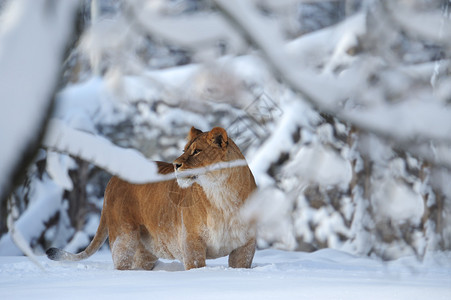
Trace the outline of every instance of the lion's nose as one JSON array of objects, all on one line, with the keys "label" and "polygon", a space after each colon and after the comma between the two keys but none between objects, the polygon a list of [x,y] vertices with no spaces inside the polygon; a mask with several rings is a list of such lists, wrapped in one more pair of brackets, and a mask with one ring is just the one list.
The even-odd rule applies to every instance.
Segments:
[{"label": "lion's nose", "polygon": [[175,169],[176,170],[177,170],[183,165],[181,164],[175,163],[173,164]]}]

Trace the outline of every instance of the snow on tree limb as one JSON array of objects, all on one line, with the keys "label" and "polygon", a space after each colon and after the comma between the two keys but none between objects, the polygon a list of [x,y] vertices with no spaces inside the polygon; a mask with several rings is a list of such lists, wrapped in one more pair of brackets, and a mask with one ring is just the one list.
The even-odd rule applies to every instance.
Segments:
[{"label": "snow on tree limb", "polygon": [[[61,197],[63,192],[62,188],[52,181],[48,176],[43,179],[44,184],[35,186],[35,198],[26,211],[14,222],[14,226],[9,228],[14,230],[4,235],[0,238],[0,255],[19,255],[22,253],[27,254],[28,252],[27,248],[23,246],[22,238],[29,243],[35,242],[46,228],[46,222],[56,214],[60,208],[61,202]],[[15,243],[17,239],[20,243]]]},{"label": "snow on tree limb", "polygon": [[[164,175],[158,174],[158,168],[155,162],[149,160],[136,150],[118,147],[103,137],[71,128],[62,121],[54,119],[49,122],[48,132],[43,142],[43,146],[48,149],[62,153],[66,153],[92,163],[97,166],[129,182],[138,184],[170,180],[176,178],[174,173]],[[203,168],[195,169],[178,173],[182,176],[186,176],[197,175],[207,171],[219,170],[221,169],[242,166],[247,164],[245,160],[235,160],[235,161],[219,163]]]},{"label": "snow on tree limb", "polygon": [[406,144],[418,143],[432,140],[442,142],[451,143],[451,110],[433,101],[417,101],[399,104],[383,103],[376,104],[369,108],[353,109],[347,109],[342,106],[342,102],[356,93],[360,87],[349,83],[350,77],[359,82],[359,77],[357,73],[346,76],[345,80],[329,76],[323,77],[304,71],[300,71],[302,66],[296,63],[295,58],[285,53],[281,35],[275,29],[268,26],[247,1],[226,0],[215,0],[220,9],[239,30],[245,36],[262,51],[267,61],[272,68],[286,83],[307,100],[322,111],[349,122],[366,131],[375,133],[389,139],[402,146]]},{"label": "snow on tree limb", "polygon": [[137,22],[142,26],[150,33],[158,36],[170,42],[187,48],[199,50],[213,45],[217,45],[218,40],[227,40],[232,48],[236,50],[242,49],[245,43],[241,37],[235,34],[233,29],[227,21],[220,15],[208,14],[195,14],[188,16],[167,18],[163,16],[151,5],[143,5],[140,0],[130,1],[129,11],[132,15],[132,19]]},{"label": "snow on tree limb", "polygon": [[291,103],[291,105],[286,107],[286,112],[277,127],[268,139],[256,153],[251,161],[250,166],[256,179],[257,183],[260,187],[270,185],[274,181],[267,173],[272,164],[276,162],[284,152],[288,151],[294,146],[293,135],[306,121],[298,117],[301,115],[305,115],[302,111],[307,109],[298,103]]},{"label": "snow on tree limb", "polygon": [[105,138],[71,128],[62,121],[54,119],[49,122],[48,132],[43,142],[43,146],[47,148],[58,152],[70,154],[85,160],[91,162],[113,174],[118,174],[122,178],[135,183],[142,183],[152,181],[152,179],[159,180],[164,180],[163,176],[158,176],[158,169],[155,163],[146,159],[142,154],[135,150],[121,148],[113,144]]},{"label": "snow on tree limb", "polygon": [[416,11],[407,5],[400,4],[395,1],[382,1],[381,3],[385,13],[387,13],[397,25],[407,32],[417,35],[427,40],[431,40],[439,44],[446,43],[449,47],[451,39],[451,28],[449,25],[449,19],[445,27],[443,14],[439,12],[420,12]]},{"label": "snow on tree limb", "polygon": [[[18,161],[30,146],[31,142],[35,140],[49,106],[52,92],[56,84],[56,77],[59,71],[61,57],[65,47],[66,39],[71,29],[71,22],[77,3],[76,1],[55,2],[51,8],[51,13],[47,12],[47,1],[12,1],[3,13],[4,17],[0,34],[0,97],[3,101],[0,111],[0,136],[4,142],[1,148],[0,163],[2,170],[0,177],[0,195],[3,197]],[[32,48],[32,55],[29,54]]]},{"label": "snow on tree limb", "polygon": [[18,246],[21,250],[37,267],[43,271],[45,271],[44,267],[43,266],[38,260],[36,256],[31,248],[29,244],[29,241],[23,236],[21,232],[16,229],[13,218],[13,213],[12,213],[8,215],[8,220],[7,220],[9,235],[14,244]]},{"label": "snow on tree limb", "polygon": [[[14,185],[30,162],[39,144],[39,140],[44,131],[46,120],[51,108],[54,90],[57,84],[61,63],[67,40],[72,30],[72,24],[78,3],[76,0],[51,2],[43,0],[30,1],[19,0],[8,2],[2,13],[2,21],[0,33],[0,98],[3,102],[0,106],[0,136],[2,143],[0,151],[0,201],[5,201]],[[11,233],[1,238],[0,245],[6,238],[13,246],[10,235],[18,242],[17,246],[26,254],[30,251],[23,244],[23,238],[30,243],[30,236],[24,233],[24,228],[18,224],[17,228],[13,225]]]}]

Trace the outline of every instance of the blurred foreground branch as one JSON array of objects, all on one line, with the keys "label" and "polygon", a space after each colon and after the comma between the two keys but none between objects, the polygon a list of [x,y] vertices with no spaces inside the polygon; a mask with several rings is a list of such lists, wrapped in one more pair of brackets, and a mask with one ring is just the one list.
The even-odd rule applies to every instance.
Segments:
[{"label": "blurred foreground branch", "polygon": [[[451,111],[450,107],[432,99],[432,93],[427,96],[432,101],[425,101],[414,96],[414,100],[391,103],[379,103],[364,107],[349,107],[343,104],[349,99],[353,99],[362,87],[361,75],[358,69],[347,70],[347,75],[340,78],[332,76],[317,75],[304,70],[296,61],[295,57],[285,52],[283,40],[277,29],[268,25],[256,11],[248,1],[224,0],[215,0],[220,10],[244,37],[262,51],[264,57],[275,73],[295,91],[321,111],[336,117],[344,122],[348,122],[361,129],[387,139],[398,147],[407,150],[413,145],[426,143],[451,145]],[[451,168],[451,155],[443,155],[438,159],[422,151],[416,153],[421,157]]]}]

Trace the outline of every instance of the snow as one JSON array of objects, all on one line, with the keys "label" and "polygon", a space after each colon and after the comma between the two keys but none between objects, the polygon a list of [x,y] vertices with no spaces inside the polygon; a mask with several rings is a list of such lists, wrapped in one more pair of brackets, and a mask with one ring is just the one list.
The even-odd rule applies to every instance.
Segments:
[{"label": "snow", "polygon": [[[133,149],[128,149],[117,147],[104,137],[98,136],[71,128],[62,121],[53,118],[49,123],[49,128],[48,133],[43,142],[43,145],[50,149],[57,149],[63,153],[68,151],[75,156],[81,157],[88,161],[95,161],[97,165],[105,168],[113,174],[121,174],[122,178],[126,178],[131,181],[143,183],[153,178],[160,180],[165,180],[157,175],[157,169],[155,163],[147,160],[142,154]],[[122,159],[115,159],[120,157]]]},{"label": "snow", "polygon": [[294,103],[288,103],[282,109],[286,112],[275,130],[255,154],[250,161],[249,166],[253,173],[258,186],[262,187],[271,185],[272,180],[267,173],[266,173],[272,163],[276,162],[284,152],[293,147],[294,143],[292,138],[292,134],[298,127],[307,123],[308,124],[307,120],[300,117],[306,115],[307,108],[298,102]]},{"label": "snow", "polygon": [[113,109],[111,101],[105,99],[107,94],[104,80],[98,77],[94,76],[84,82],[71,85],[64,88],[57,96],[57,101],[56,110],[53,115],[54,117],[65,121],[72,128],[82,130],[87,132],[96,133],[94,122],[100,119],[103,121],[108,121],[106,119]]},{"label": "snow", "polygon": [[[17,231],[21,233],[26,240],[32,242],[36,239],[38,239],[41,232],[43,232],[46,227],[45,223],[58,211],[61,204],[61,196],[63,192],[62,188],[60,187],[47,176],[45,176],[42,182],[35,182],[32,187],[35,197],[27,210],[20,216],[15,225]],[[22,253],[12,241],[10,233],[5,233],[0,239],[0,255],[19,255]]]},{"label": "snow", "polygon": [[390,219],[394,222],[402,223],[410,220],[415,225],[419,224],[424,213],[424,205],[422,197],[419,193],[416,193],[410,189],[404,184],[395,182],[391,180],[387,180],[381,184],[381,189],[375,192],[374,198],[375,200],[374,209],[377,210],[381,217]]},{"label": "snow", "polygon": [[76,232],[70,243],[68,243],[64,249],[64,250],[69,252],[74,253],[78,252],[80,249],[84,248],[83,245],[85,245],[89,244],[91,240],[90,239],[88,235],[85,232],[79,231],[77,232]]},{"label": "snow", "polygon": [[153,298],[158,299],[335,299],[451,299],[451,282],[450,253],[442,254],[431,254],[421,263],[412,257],[405,258],[387,263],[367,258],[356,257],[336,250],[326,249],[314,253],[288,252],[276,250],[257,250],[252,269],[232,269],[227,267],[227,258],[206,261],[208,267],[184,271],[181,263],[164,260],[158,263],[154,271],[114,271],[110,252],[101,252],[83,262],[53,262],[44,257],[39,257],[39,261],[44,265],[46,272],[41,271],[24,257],[0,257],[0,299],[122,299],[126,297],[133,299]]},{"label": "snow", "polygon": [[365,14],[361,13],[347,19],[332,29],[328,28],[322,29],[300,37],[288,43],[285,48],[288,53],[296,58],[304,66],[316,67],[325,63],[324,59],[328,57],[332,53],[334,53],[329,63],[326,64],[326,69],[332,70],[334,66],[339,65],[339,58],[347,59],[351,59],[349,55],[346,54],[346,51],[355,46],[355,39],[364,33],[365,29]]},{"label": "snow", "polygon": [[[145,183],[169,180],[174,178],[174,174],[169,174],[163,175],[159,174],[155,162],[149,160],[136,149],[118,147],[104,137],[81,131],[70,127],[62,121],[57,119],[51,119],[49,122],[47,135],[44,139],[43,146],[50,150],[56,150],[62,153],[67,153],[93,163],[106,170],[111,174],[116,175],[125,180],[135,183]],[[246,160],[233,160],[235,161],[221,162],[203,168],[199,168],[182,172],[187,175],[200,174],[206,171],[210,171],[247,165]],[[66,184],[61,177],[57,182],[62,185]],[[59,170],[56,166],[53,169]]]},{"label": "snow", "polygon": [[135,9],[134,13],[138,22],[142,23],[150,33],[154,34],[166,39],[172,43],[176,43],[187,48],[201,49],[205,54],[205,49],[209,46],[216,45],[217,39],[226,40],[229,42],[229,46],[236,51],[241,51],[244,47],[244,40],[239,36],[234,34],[233,27],[219,15],[202,13],[194,14],[188,16],[178,16],[175,18],[166,18],[152,7],[152,4],[143,6],[134,4]]},{"label": "snow", "polygon": [[[70,24],[77,2],[71,1],[55,2],[52,6],[53,10],[46,10],[46,1],[11,1],[3,11],[0,34],[0,99],[2,99],[2,108],[0,112],[0,139],[3,145],[0,149],[0,165],[3,170],[0,174],[0,194],[4,193],[3,189],[8,186],[13,168],[34,139],[42,121],[42,117],[48,109],[54,84],[59,68],[59,60],[62,54],[65,41],[70,31]],[[29,50],[33,49],[31,56]]]},{"label": "snow", "polygon": [[392,14],[396,22],[405,29],[406,29],[424,38],[441,42],[447,40],[451,37],[451,30],[448,26],[444,26],[444,19],[442,13],[438,12],[426,12],[422,11],[421,14],[405,7],[404,6],[402,10],[397,7],[396,13]]},{"label": "snow", "polygon": [[288,164],[287,171],[286,170],[288,176],[298,176],[302,179],[299,181],[309,182],[309,181],[325,185],[323,186],[339,185],[346,187],[350,182],[352,175],[351,164],[338,154],[317,144],[314,145],[303,147],[297,154],[294,160]]},{"label": "snow", "polygon": [[[340,58],[340,54],[346,55],[345,49],[349,47],[355,47],[355,39],[366,30],[360,28],[366,24],[361,17],[356,17],[349,20],[342,26],[332,27],[333,33],[324,32],[308,37],[317,39],[324,45],[326,36],[330,34],[335,38],[326,39],[328,46],[330,40],[336,41],[335,51],[331,58],[330,65],[326,66],[324,74],[319,75],[308,68],[300,70],[300,65],[296,63],[299,59],[293,55],[296,51],[296,47],[302,48],[303,43],[299,42],[288,46],[288,51],[284,51],[285,42],[277,28],[272,28],[259,16],[248,2],[216,0],[217,5],[229,16],[231,22],[235,22],[240,30],[255,44],[260,48],[267,62],[272,68],[291,88],[299,93],[303,98],[322,111],[330,113],[344,121],[348,121],[362,129],[372,132],[385,137],[390,137],[400,145],[406,142],[416,141],[421,142],[433,139],[439,141],[449,142],[449,137],[451,132],[450,109],[431,100],[432,95],[408,95],[408,100],[392,104],[390,102],[377,105],[377,100],[380,96],[372,95],[366,89],[362,91],[362,80],[368,79],[360,72],[358,63],[346,70],[346,76],[334,76],[328,72],[331,68],[354,60],[344,57]],[[369,94],[373,104],[364,109],[342,109],[340,104],[343,100],[357,95],[363,99],[363,93]],[[343,37],[341,33],[344,28],[351,34]],[[321,51],[315,48],[315,52]]]},{"label": "snow", "polygon": [[71,179],[68,173],[69,170],[76,167],[76,165],[72,158],[52,151],[48,151],[47,156],[47,160],[46,169],[51,178],[59,185],[70,192],[73,188],[73,184]]},{"label": "snow", "polygon": [[289,250],[293,250],[296,246],[296,241],[292,233],[294,229],[290,217],[292,213],[292,203],[285,196],[281,190],[274,188],[258,189],[247,202],[241,212],[243,217],[257,224],[257,243],[266,248],[270,242],[274,248]]},{"label": "snow", "polygon": [[[367,17],[363,12],[347,19],[342,23],[288,42],[275,23],[246,2],[217,0],[224,16],[199,14],[176,18],[147,13],[148,9],[135,0],[131,10],[136,16],[132,24],[125,15],[115,23],[108,19],[83,37],[81,48],[91,56],[93,70],[100,63],[108,65],[104,77],[86,74],[87,81],[67,86],[57,96],[57,107],[44,144],[47,150],[46,170],[52,181],[47,178],[30,193],[30,204],[17,221],[16,229],[38,253],[43,250],[35,241],[42,235],[54,245],[74,252],[87,243],[99,223],[73,235],[74,230],[69,226],[54,226],[46,231],[46,222],[60,211],[60,225],[69,220],[66,211],[69,204],[61,200],[63,191],[74,188],[67,172],[76,166],[68,154],[84,159],[124,179],[137,183],[167,179],[156,174],[155,164],[136,150],[120,148],[99,133],[101,125],[118,123],[130,108],[136,106],[139,115],[129,119],[133,123],[142,123],[150,128],[147,137],[152,144],[158,131],[160,145],[171,145],[187,122],[203,130],[212,128],[212,107],[235,105],[252,117],[255,112],[248,107],[261,89],[284,113],[273,120],[264,133],[251,135],[262,143],[245,153],[260,189],[244,213],[259,222],[260,244],[295,249],[299,240],[358,253],[380,255],[375,240],[373,221],[390,222],[395,228],[404,227],[405,239],[420,256],[428,249],[449,248],[450,227],[449,214],[450,177],[447,172],[431,174],[431,183],[445,193],[443,210],[436,212],[431,209],[440,195],[429,186],[429,179],[415,178],[408,174],[404,162],[393,149],[413,143],[429,142],[409,152],[420,157],[410,169],[430,172],[420,158],[451,166],[450,136],[451,130],[451,111],[447,105],[451,84],[446,75],[447,61],[410,66],[383,66],[382,58],[356,52],[369,31]],[[202,288],[198,298],[254,298],[286,297],[327,298],[417,298],[449,296],[449,271],[427,259],[424,266],[409,258],[382,265],[373,260],[354,257],[330,250],[309,254],[268,250],[258,252],[254,270],[233,270],[226,268],[226,259],[212,261],[206,269],[180,273],[181,264],[165,262],[157,267],[158,272],[114,272],[109,254],[100,254],[85,263],[59,264],[40,258],[48,273],[41,273],[22,257],[0,258],[0,298],[25,298],[42,285],[45,297],[67,297],[62,288],[72,285],[84,288],[75,291],[68,297],[89,296],[100,286],[99,293],[119,298],[135,288],[137,298],[155,292],[155,297],[191,298],[192,291]],[[193,62],[210,62],[158,70],[149,70],[140,64],[135,52],[147,31],[193,50]],[[0,126],[0,138],[12,143],[28,139],[25,135],[9,130],[16,127],[10,109],[20,110],[21,116],[18,120],[31,129],[32,121],[25,113],[39,113],[23,100],[34,100],[41,110],[45,101],[34,99],[44,93],[21,90],[13,98],[6,89],[0,89],[1,98],[18,100],[5,102],[5,126]],[[54,84],[49,79],[51,68],[37,68],[38,63],[47,63],[47,59],[19,60],[19,55],[9,62],[0,52],[0,64],[7,61],[0,70],[0,77],[15,80],[10,66],[29,67],[42,76],[29,75],[42,90]],[[319,124],[320,116],[310,105],[377,135],[361,135],[350,145],[341,145],[334,133],[348,136],[348,124]],[[315,184],[321,193],[340,191],[340,211],[328,203],[313,209],[302,194],[304,185]],[[351,181],[364,167],[360,153],[367,155],[373,165],[368,181],[371,197],[366,197],[363,183],[349,189]],[[227,40],[233,51],[246,55],[225,57],[211,61],[204,48],[217,48],[220,39]],[[384,257],[396,257],[414,252],[403,243],[383,246]],[[13,244],[8,233],[0,239],[0,255],[17,255],[21,253]],[[432,72],[441,77],[434,81],[434,94],[416,89],[415,80],[428,82]],[[396,21],[416,32],[419,25],[402,15]],[[367,76],[382,70],[383,83],[372,85]],[[0,151],[0,167],[11,158],[6,147]],[[243,36],[262,51],[246,51]],[[181,286],[180,291],[165,292],[173,281]],[[15,44],[3,42],[0,47],[6,54]],[[404,264],[406,260],[418,273],[410,274]],[[3,26],[1,41],[8,41],[6,33],[9,26]],[[29,86],[16,78],[14,88]],[[24,39],[25,34],[10,34],[10,39]],[[423,220],[437,214],[437,223]],[[175,158],[180,152],[174,148],[168,150]],[[10,287],[22,287],[19,278],[26,280],[21,291]],[[395,99],[384,99],[386,95],[400,95]],[[449,36],[449,31],[443,31],[440,40]],[[52,283],[56,283],[56,293],[51,295]],[[44,1],[30,2],[29,9]],[[311,104],[302,104],[302,94]],[[228,121],[226,117],[220,125],[227,127]],[[11,145],[15,153],[21,146]],[[232,34],[233,27],[241,36]],[[100,62],[103,55],[111,58]],[[65,230],[71,234],[54,233]],[[287,156],[288,162],[279,166]],[[136,32],[139,25],[144,32]],[[370,209],[376,216],[368,216]]]},{"label": "snow", "polygon": [[389,105],[376,106],[372,108],[360,111],[352,111],[343,112],[343,115],[352,122],[358,123],[364,128],[373,128],[373,131],[395,136],[400,141],[407,141],[415,140],[423,142],[432,139],[439,141],[449,141],[449,137],[451,132],[451,124],[450,122],[451,110],[437,103],[431,101],[429,102],[420,101],[418,99]]}]

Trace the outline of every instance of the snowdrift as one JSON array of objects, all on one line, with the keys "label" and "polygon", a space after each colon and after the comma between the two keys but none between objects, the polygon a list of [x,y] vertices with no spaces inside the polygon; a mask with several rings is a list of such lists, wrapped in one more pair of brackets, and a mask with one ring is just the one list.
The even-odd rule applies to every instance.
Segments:
[{"label": "snowdrift", "polygon": [[24,257],[0,257],[0,299],[125,299],[284,299],[425,299],[451,299],[451,253],[429,254],[421,263],[413,257],[409,257],[386,263],[374,259],[357,257],[337,250],[325,249],[313,253],[287,252],[276,250],[257,251],[252,269],[231,269],[227,267],[227,258],[207,261],[207,267],[183,272],[183,266],[178,262],[161,260],[154,271],[114,271],[110,253],[104,252],[98,253],[86,261],[80,262],[52,262],[43,257],[39,258],[45,268],[44,272],[40,270]]}]

